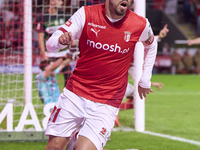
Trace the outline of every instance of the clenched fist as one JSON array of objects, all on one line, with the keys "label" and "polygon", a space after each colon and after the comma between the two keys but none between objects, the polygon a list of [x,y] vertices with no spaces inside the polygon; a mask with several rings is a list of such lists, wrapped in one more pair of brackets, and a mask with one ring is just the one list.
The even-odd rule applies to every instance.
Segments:
[{"label": "clenched fist", "polygon": [[70,45],[72,42],[72,36],[71,32],[64,32],[59,38],[58,40],[60,44],[65,45]]}]

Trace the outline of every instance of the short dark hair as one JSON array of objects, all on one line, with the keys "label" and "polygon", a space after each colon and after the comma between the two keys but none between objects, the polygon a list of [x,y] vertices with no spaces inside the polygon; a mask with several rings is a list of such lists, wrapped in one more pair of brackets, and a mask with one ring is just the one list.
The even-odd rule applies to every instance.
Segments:
[{"label": "short dark hair", "polygon": [[39,68],[43,71],[44,71],[46,66],[49,65],[50,61],[48,60],[45,60],[41,61],[41,62],[39,66]]}]

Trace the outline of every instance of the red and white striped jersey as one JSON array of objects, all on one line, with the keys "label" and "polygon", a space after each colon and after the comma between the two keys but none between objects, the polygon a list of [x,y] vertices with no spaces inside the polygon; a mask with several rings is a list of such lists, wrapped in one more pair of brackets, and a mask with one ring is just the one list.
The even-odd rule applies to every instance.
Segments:
[{"label": "red and white striped jersey", "polygon": [[[79,43],[80,57],[72,74],[66,86],[67,89],[78,95],[93,101],[110,105],[117,107],[119,106],[123,98],[127,86],[128,76],[128,71],[130,64],[133,60],[133,55],[135,44],[139,41],[143,42],[148,50],[154,51],[150,61],[152,63],[149,69],[152,70],[153,65],[155,58],[157,46],[153,39],[153,33],[148,20],[140,16],[129,10],[128,10],[123,18],[115,22],[111,22],[105,14],[105,4],[98,4],[100,5],[86,6],[82,7],[57,31],[52,36],[47,43],[47,50],[55,52],[64,47],[64,45],[59,44],[58,41],[59,36],[64,32],[71,32],[73,40],[79,39]],[[144,77],[144,82],[140,82],[145,87],[150,87],[150,82],[151,74]],[[149,72],[148,68],[146,72]]]}]

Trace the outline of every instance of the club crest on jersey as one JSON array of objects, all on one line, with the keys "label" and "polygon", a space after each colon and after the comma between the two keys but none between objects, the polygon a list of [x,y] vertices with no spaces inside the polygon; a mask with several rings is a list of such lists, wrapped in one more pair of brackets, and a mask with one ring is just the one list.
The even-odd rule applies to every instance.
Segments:
[{"label": "club crest on jersey", "polygon": [[125,33],[124,37],[124,41],[127,42],[131,39],[130,38],[131,32],[127,31],[124,31],[124,35]]},{"label": "club crest on jersey", "polygon": [[99,134],[107,141],[109,137],[109,133],[106,128],[103,127]]},{"label": "club crest on jersey", "polygon": [[65,24],[66,26],[70,27],[72,23],[69,19]]}]

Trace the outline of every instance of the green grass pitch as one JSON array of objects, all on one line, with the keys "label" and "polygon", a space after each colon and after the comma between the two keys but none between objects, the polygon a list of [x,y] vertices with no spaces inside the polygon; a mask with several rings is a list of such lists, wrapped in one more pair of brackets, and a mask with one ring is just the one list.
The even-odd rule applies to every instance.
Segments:
[{"label": "green grass pitch", "polygon": [[[200,76],[196,75],[160,75],[156,74],[152,76],[152,82],[162,82],[164,86],[162,90],[158,90],[154,87],[151,88],[155,91],[149,94],[146,99],[145,108],[145,130],[157,133],[183,138],[200,142],[200,108],[199,110],[200,102]],[[116,132],[112,132],[111,139],[107,144],[105,148],[110,150],[119,149],[127,149],[150,150],[200,150],[200,146],[184,142],[177,141],[169,139],[133,131],[128,132],[122,131],[118,131]],[[43,142],[8,142],[0,143],[0,149],[3,150],[34,150],[36,149],[41,150],[46,148],[47,141]],[[131,110],[120,111],[119,116],[119,120],[122,126],[126,126],[130,127],[134,129],[134,109],[129,109]]]}]

